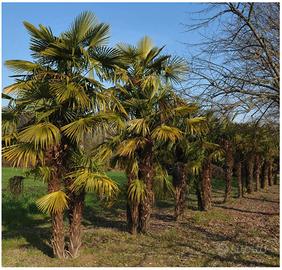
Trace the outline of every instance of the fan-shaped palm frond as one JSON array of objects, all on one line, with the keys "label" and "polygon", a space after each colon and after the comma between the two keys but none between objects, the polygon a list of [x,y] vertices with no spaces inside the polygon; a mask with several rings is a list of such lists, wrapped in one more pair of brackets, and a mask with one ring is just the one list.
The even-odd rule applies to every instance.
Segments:
[{"label": "fan-shaped palm frond", "polygon": [[155,128],[152,133],[152,138],[157,140],[160,141],[170,141],[174,142],[182,138],[182,132],[180,129],[173,127],[165,125],[162,125],[162,126]]},{"label": "fan-shaped palm frond", "polygon": [[16,132],[13,133],[9,132],[9,134],[3,135],[2,136],[2,141],[3,141],[5,146],[10,146],[14,142],[16,141],[18,137]]},{"label": "fan-shaped palm frond", "polygon": [[87,38],[87,34],[92,30],[93,26],[97,24],[97,19],[95,15],[91,12],[85,11],[76,17],[69,30],[63,34],[66,36],[72,41],[72,44],[77,44],[81,42]]},{"label": "fan-shaped palm frond", "polygon": [[105,144],[102,144],[96,148],[93,151],[92,149],[92,154],[94,158],[94,159],[99,160],[102,162],[106,162],[105,161],[110,159],[111,158],[113,154],[113,150],[112,149],[109,145]]},{"label": "fan-shaped palm frond", "polygon": [[30,23],[25,21],[23,23],[25,27],[28,31],[31,36],[31,44],[30,48],[33,53],[31,54],[35,57],[41,57],[40,53],[48,47],[50,43],[55,42],[56,38],[53,34],[51,29],[42,25],[39,25],[39,28],[37,28],[33,25]]},{"label": "fan-shaped palm frond", "polygon": [[78,109],[84,110],[91,109],[91,101],[84,89],[80,84],[71,82],[67,83],[62,81],[50,84],[50,88],[52,92],[53,92],[59,103],[63,103],[67,101],[72,103],[76,105]]},{"label": "fan-shaped palm frond", "polygon": [[88,133],[92,134],[94,131],[106,126],[106,124],[123,125],[123,123],[118,115],[114,113],[108,112],[100,112],[95,115],[91,115],[72,122],[62,127],[62,130],[64,134],[72,140],[77,142],[81,142],[81,141],[87,133]]},{"label": "fan-shaped palm frond", "polygon": [[179,83],[184,80],[183,79],[184,75],[186,75],[188,71],[188,67],[187,63],[183,58],[177,57],[172,57],[167,61],[167,65],[165,67],[165,78],[175,83]]},{"label": "fan-shaped palm frond", "polygon": [[150,131],[147,121],[145,119],[141,118],[142,119],[134,119],[127,122],[128,128],[127,128],[129,132],[134,132],[136,134],[142,134],[143,137],[145,137]]},{"label": "fan-shaped palm frond", "polygon": [[196,160],[190,161],[187,165],[189,170],[191,174],[195,175],[199,175],[200,172],[202,167],[202,161],[204,161],[200,158],[199,158]]},{"label": "fan-shaped palm frond", "polygon": [[41,148],[42,149],[47,149],[51,146],[55,146],[55,145],[59,144],[61,138],[60,131],[56,126],[48,122],[42,122],[44,123],[40,123],[33,125],[31,125],[19,132],[18,136],[18,140],[21,142],[30,143],[34,144],[35,149]]},{"label": "fan-shaped palm frond", "polygon": [[130,184],[128,188],[128,199],[133,203],[137,203],[137,204],[143,201],[146,195],[146,191],[144,182],[142,180],[136,179],[130,183]]},{"label": "fan-shaped palm frond", "polygon": [[186,119],[186,123],[188,130],[192,135],[195,134],[202,134],[206,132],[207,130],[207,119],[204,117],[192,117],[194,118],[190,118]]},{"label": "fan-shaped palm frond", "polygon": [[119,189],[116,183],[105,174],[104,173],[96,172],[86,169],[82,169],[68,174],[67,177],[75,179],[71,187],[74,191],[79,191],[84,190],[90,192],[94,192],[103,197],[110,198],[117,194],[119,190]]},{"label": "fan-shaped palm frond", "polygon": [[136,138],[129,139],[122,141],[122,143],[118,146],[117,151],[117,155],[125,157],[131,157],[137,149],[141,148],[146,144],[147,140],[144,138],[140,137],[136,137]]},{"label": "fan-shaped palm frond", "polygon": [[154,179],[153,188],[155,194],[158,199],[163,199],[167,195],[173,196],[174,192],[174,188],[172,182],[171,176],[169,176],[166,170],[159,165],[155,167],[155,175]]},{"label": "fan-shaped palm frond", "polygon": [[6,61],[5,62],[5,66],[10,69],[15,73],[19,74],[28,73],[32,73],[39,70],[42,70],[43,68],[42,66],[36,63],[28,61],[22,60],[8,60]]},{"label": "fan-shaped palm frond", "polygon": [[64,210],[68,208],[68,196],[62,191],[55,191],[57,192],[53,192],[46,195],[37,200],[36,203],[37,206],[42,212],[50,214],[54,214],[60,212],[60,213],[64,211]]},{"label": "fan-shaped palm frond", "polygon": [[149,53],[150,51],[153,47],[153,42],[151,38],[147,36],[143,37],[138,43],[137,46],[139,54],[143,60],[144,59],[145,59]]},{"label": "fan-shaped palm frond", "polygon": [[195,104],[189,104],[191,105],[179,106],[177,107],[171,110],[171,111],[175,113],[176,116],[186,116],[188,114],[195,112],[199,109],[199,108],[200,107]]},{"label": "fan-shaped palm frond", "polygon": [[39,149],[35,149],[34,144],[30,143],[18,143],[20,144],[16,144],[3,148],[3,156],[7,161],[11,162],[12,166],[21,166],[25,167],[34,166],[39,162],[43,163],[43,151]]}]

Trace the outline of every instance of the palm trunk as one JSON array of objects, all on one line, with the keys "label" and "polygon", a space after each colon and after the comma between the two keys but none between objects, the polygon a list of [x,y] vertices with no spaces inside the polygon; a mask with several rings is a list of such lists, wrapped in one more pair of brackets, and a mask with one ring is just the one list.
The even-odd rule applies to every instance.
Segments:
[{"label": "palm trunk", "polygon": [[241,169],[242,175],[241,173],[242,181],[242,196],[243,198],[246,191],[247,185],[247,167],[245,162],[243,162],[242,165],[242,171]]},{"label": "palm trunk", "polygon": [[73,192],[69,195],[70,199],[69,220],[70,227],[69,228],[69,249],[68,251],[72,258],[76,258],[79,254],[79,250],[82,244],[82,242],[81,237],[82,239],[81,230],[81,224],[83,212],[85,195],[84,191],[81,192],[77,194]]},{"label": "palm trunk", "polygon": [[279,181],[279,161],[278,159],[278,164],[274,164],[277,166],[275,166],[275,170],[274,173],[275,171],[274,176],[274,185],[278,185]]},{"label": "palm trunk", "polygon": [[[133,203],[127,199],[127,225],[128,229],[131,234],[137,234],[138,225],[139,221],[139,205],[135,203]],[[134,176],[131,172],[127,171],[127,177],[128,179],[127,184],[127,188],[129,187],[132,181],[133,179],[134,181]]]},{"label": "palm trunk", "polygon": [[269,186],[272,186],[273,184],[273,163],[272,159],[270,159],[268,165],[269,168],[267,169],[269,170],[268,175]]},{"label": "palm trunk", "polygon": [[251,155],[248,160],[248,166],[247,171],[248,169],[247,184],[247,193],[251,194],[253,191],[253,186],[254,178],[253,180],[254,176],[253,178],[254,172],[254,157],[255,156]]},{"label": "palm trunk", "polygon": [[230,141],[226,140],[225,141],[224,146],[226,155],[225,162],[225,179],[226,183],[225,194],[224,202],[227,202],[229,199],[231,195],[232,180],[233,170],[233,159],[232,146]]},{"label": "palm trunk", "polygon": [[198,209],[199,211],[203,211],[204,209],[202,197],[201,187],[200,178],[199,181],[197,184],[196,189],[196,193],[197,199]]},{"label": "palm trunk", "polygon": [[264,161],[263,170],[263,174],[261,186],[262,189],[267,189],[268,185],[268,183],[269,179],[268,181],[269,173],[268,162],[266,161]]},{"label": "palm trunk", "polygon": [[[52,233],[51,244],[53,251],[54,257],[59,258],[65,258],[65,238],[64,227],[63,212],[56,212],[51,215],[52,223]],[[61,171],[60,152],[59,147],[54,147],[45,153],[46,165],[51,168],[52,173],[50,178],[48,182],[48,193],[59,191],[61,188],[61,183],[60,179],[61,177]]]},{"label": "palm trunk", "polygon": [[139,170],[140,168],[140,179],[144,180],[145,186],[145,197],[140,206],[140,232],[145,233],[148,231],[150,218],[154,201],[153,184],[154,170],[153,165],[152,146],[149,146],[147,150],[146,152],[145,150],[145,157],[143,157],[140,163]]},{"label": "palm trunk", "polygon": [[202,205],[202,209],[205,211],[209,210],[211,207],[211,165],[211,161],[209,160],[205,160],[203,164],[202,170],[201,183],[201,193]]},{"label": "palm trunk", "polygon": [[237,178],[238,190],[238,198],[241,198],[243,195],[243,190],[242,175],[242,165],[241,161],[238,161],[236,164],[236,174]]},{"label": "palm trunk", "polygon": [[175,188],[175,213],[174,215],[176,220],[181,216],[183,215],[185,209],[185,205],[187,188],[187,175],[185,169],[185,164],[179,161],[176,165],[175,170],[173,174],[173,184]]},{"label": "palm trunk", "polygon": [[260,181],[261,167],[262,163],[261,165],[261,159],[259,155],[256,155],[255,160],[255,191],[259,191],[260,189]]}]

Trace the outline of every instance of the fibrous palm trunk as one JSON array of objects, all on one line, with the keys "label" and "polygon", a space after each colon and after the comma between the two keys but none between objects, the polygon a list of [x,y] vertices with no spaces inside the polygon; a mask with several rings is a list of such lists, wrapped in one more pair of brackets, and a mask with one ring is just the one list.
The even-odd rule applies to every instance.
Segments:
[{"label": "fibrous palm trunk", "polygon": [[242,171],[241,169],[242,175],[241,173],[242,181],[242,197],[244,197],[245,191],[246,193],[247,183],[247,167],[245,162],[242,162]]},{"label": "fibrous palm trunk", "polygon": [[274,175],[274,185],[278,185],[279,181],[279,162],[278,160],[278,164],[274,164],[277,166],[275,166]]},{"label": "fibrous palm trunk", "polygon": [[212,204],[211,197],[211,161],[208,159],[203,162],[201,178],[201,186],[200,184],[201,191],[201,195],[202,209],[205,211],[209,210],[211,207],[211,202]]},{"label": "fibrous palm trunk", "polygon": [[145,197],[140,206],[140,232],[145,233],[148,231],[150,217],[152,212],[153,202],[154,204],[153,182],[154,172],[153,163],[152,146],[149,146],[145,152],[145,156],[143,156],[140,162],[139,169],[140,175],[140,179],[144,180],[145,186]]},{"label": "fibrous palm trunk", "polygon": [[[60,182],[61,174],[61,154],[60,148],[61,147],[57,146],[45,152],[46,165],[51,169],[51,176],[48,182],[48,193],[59,191],[61,188],[61,180]],[[51,214],[52,224],[52,236],[51,243],[53,250],[54,257],[61,258],[65,258],[65,238],[64,227],[63,212],[56,212]]]},{"label": "fibrous palm trunk", "polygon": [[268,178],[269,186],[272,186],[273,184],[273,162],[271,158],[268,163],[268,171],[269,169],[268,174]]},{"label": "fibrous palm trunk", "polygon": [[247,182],[247,193],[251,194],[253,191],[253,180],[254,176],[253,178],[254,172],[254,156],[252,155],[251,154],[248,160],[248,166],[247,171],[248,169]]},{"label": "fibrous palm trunk", "polygon": [[79,253],[79,250],[82,244],[82,242],[81,237],[82,239],[81,230],[81,224],[83,212],[85,195],[84,191],[82,191],[78,193],[72,192],[69,195],[70,202],[69,213],[69,245],[68,250],[70,255],[74,258],[78,257]]},{"label": "fibrous palm trunk", "polygon": [[261,168],[262,162],[261,164],[261,159],[259,155],[256,155],[255,158],[255,173],[254,171],[255,175],[255,191],[259,191],[260,189],[260,180]]},{"label": "fibrous palm trunk", "polygon": [[225,158],[225,178],[226,184],[225,193],[224,202],[227,202],[231,195],[232,176],[233,174],[233,160],[232,145],[230,141],[226,140],[225,139],[224,146],[226,155]]},{"label": "fibrous palm trunk", "polygon": [[264,161],[263,170],[263,175],[261,184],[261,188],[263,189],[267,189],[268,185],[268,183],[269,179],[268,181],[269,173],[268,162],[266,161]]},{"label": "fibrous palm trunk", "polygon": [[185,205],[187,189],[187,174],[185,168],[185,164],[181,162],[178,162],[175,167],[173,174],[173,183],[175,190],[175,213],[174,215],[176,220],[181,216],[183,215],[185,209]]},{"label": "fibrous palm trunk", "polygon": [[[131,234],[137,234],[138,225],[139,221],[139,205],[138,203],[134,203],[130,201],[127,198],[127,223],[128,229]],[[127,184],[127,188],[129,187],[131,183],[134,179],[134,176],[132,172],[128,171],[127,172],[127,177],[128,179]]]},{"label": "fibrous palm trunk", "polygon": [[197,200],[198,210],[203,211],[204,209],[202,197],[201,187],[201,183],[199,182],[198,181],[196,188],[196,192]]},{"label": "fibrous palm trunk", "polygon": [[243,195],[243,190],[242,175],[242,165],[241,161],[238,161],[236,164],[236,174],[237,178],[238,190],[238,198],[241,198]]}]

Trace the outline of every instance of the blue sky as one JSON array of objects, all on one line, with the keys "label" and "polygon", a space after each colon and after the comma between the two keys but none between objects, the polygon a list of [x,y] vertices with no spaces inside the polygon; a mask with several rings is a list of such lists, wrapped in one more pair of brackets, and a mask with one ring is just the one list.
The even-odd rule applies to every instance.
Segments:
[{"label": "blue sky", "polygon": [[[182,23],[189,23],[188,13],[201,9],[200,4],[194,3],[2,3],[2,58],[3,62],[9,59],[21,59],[30,60],[29,45],[29,37],[22,23],[25,20],[35,25],[42,24],[51,27],[54,33],[57,34],[67,29],[74,17],[83,11],[91,11],[95,13],[100,22],[110,23],[111,27],[111,34],[110,45],[122,42],[135,44],[139,39],[145,35],[152,37],[157,46],[166,45],[165,52],[184,56],[192,51],[187,49],[183,42],[196,42],[199,37],[194,33],[185,33],[185,28]],[[9,76],[13,74],[3,66],[3,74],[2,87],[14,82]]]}]

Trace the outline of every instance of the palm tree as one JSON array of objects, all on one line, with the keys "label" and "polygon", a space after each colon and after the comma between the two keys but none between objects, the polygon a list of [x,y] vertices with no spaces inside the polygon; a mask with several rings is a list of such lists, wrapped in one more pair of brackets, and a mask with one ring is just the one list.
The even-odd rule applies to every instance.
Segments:
[{"label": "palm tree", "polygon": [[147,232],[154,199],[153,184],[155,176],[156,165],[158,162],[156,153],[161,146],[170,142],[174,143],[182,137],[182,131],[173,125],[170,125],[171,119],[176,115],[186,114],[192,109],[184,103],[176,96],[171,87],[173,82],[179,82],[182,76],[186,71],[186,63],[180,58],[172,57],[168,55],[161,55],[162,48],[153,47],[152,41],[147,37],[143,37],[136,46],[121,44],[117,46],[126,69],[120,70],[120,83],[115,87],[116,93],[116,97],[125,109],[127,116],[125,119],[126,125],[122,132],[106,141],[99,149],[100,153],[114,154],[114,159],[118,161],[125,168],[128,178],[128,207],[127,214],[129,229],[133,234],[140,232]]},{"label": "palm tree", "polygon": [[[15,110],[16,114],[23,112],[29,115],[29,120],[19,128],[10,128],[11,132],[4,135],[13,137],[13,144],[4,148],[4,157],[15,165],[19,164],[20,160],[26,167],[31,166],[40,168],[48,180],[48,194],[39,201],[40,208],[52,214],[53,233],[52,242],[55,257],[65,258],[63,211],[69,207],[70,227],[70,238],[69,253],[72,257],[76,257],[81,243],[81,236],[80,226],[85,190],[81,189],[74,191],[73,184],[79,179],[87,185],[99,183],[98,187],[105,191],[116,190],[114,182],[92,171],[74,173],[70,167],[70,160],[74,153],[80,150],[83,139],[86,134],[92,134],[98,129],[104,126],[106,122],[119,123],[117,114],[109,112],[108,104],[112,105],[111,92],[105,90],[100,82],[94,79],[92,75],[97,75],[100,79],[108,79],[117,61],[117,51],[104,46],[104,42],[108,39],[109,26],[98,22],[92,13],[84,12],[75,19],[69,30],[64,32],[59,36],[54,36],[51,29],[41,25],[37,28],[26,22],[24,24],[31,36],[31,49],[35,62],[16,60],[6,61],[6,66],[19,73],[15,83],[5,89],[5,94],[16,93]],[[14,121],[7,121],[7,126],[15,127]],[[72,177],[66,177],[71,173]],[[67,193],[63,192],[65,187]]]},{"label": "palm tree", "polygon": [[245,150],[244,140],[241,128],[242,128],[240,124],[236,124],[235,127],[235,133],[233,138],[234,148],[234,160],[235,166],[234,164],[235,169],[235,173],[237,180],[237,187],[238,189],[237,193],[237,197],[239,198],[243,197],[244,189],[243,176],[244,162],[245,164],[244,157],[244,148]]},{"label": "palm tree", "polygon": [[212,206],[212,162],[219,160],[222,156],[222,150],[220,145],[210,142],[204,139],[199,143],[197,147],[198,155],[198,159],[197,164],[201,164],[199,172],[198,183],[196,192],[197,192],[199,210],[208,211]]},{"label": "palm tree", "polygon": [[[197,105],[190,104],[191,108],[190,112],[186,116],[181,114],[181,117],[175,117],[171,122],[178,127],[183,133],[183,137],[174,144],[173,144],[166,150],[170,155],[170,165],[172,169],[173,183],[175,191],[175,209],[174,216],[176,221],[184,212],[186,200],[188,175],[192,176],[198,168],[197,157],[197,153],[198,149],[196,149],[197,143],[201,136],[207,132],[207,127],[206,118],[200,115],[199,114]],[[163,156],[167,159],[168,154]]]},{"label": "palm tree", "polygon": [[233,142],[234,134],[234,128],[233,124],[230,119],[226,118],[224,118],[224,120],[220,124],[219,128],[221,135],[221,143],[223,148],[225,152],[225,180],[226,184],[224,202],[228,201],[231,195],[232,181],[233,174],[234,160],[234,146]]}]

